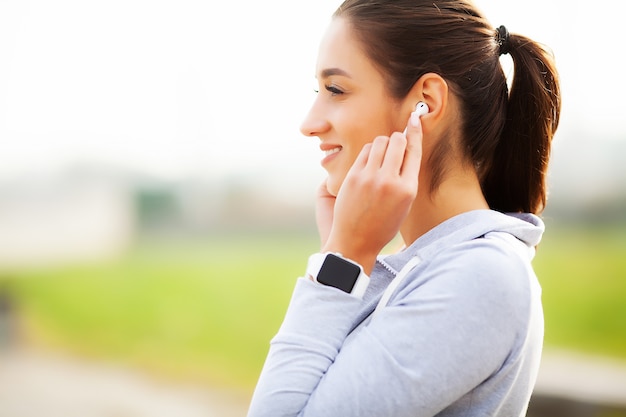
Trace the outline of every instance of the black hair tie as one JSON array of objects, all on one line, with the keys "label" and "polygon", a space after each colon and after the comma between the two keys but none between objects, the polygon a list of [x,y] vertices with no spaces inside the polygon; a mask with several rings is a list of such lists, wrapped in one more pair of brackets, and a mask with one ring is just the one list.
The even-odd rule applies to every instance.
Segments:
[{"label": "black hair tie", "polygon": [[497,28],[496,33],[496,41],[499,46],[499,55],[507,54],[510,52],[509,33],[507,29],[503,24]]}]

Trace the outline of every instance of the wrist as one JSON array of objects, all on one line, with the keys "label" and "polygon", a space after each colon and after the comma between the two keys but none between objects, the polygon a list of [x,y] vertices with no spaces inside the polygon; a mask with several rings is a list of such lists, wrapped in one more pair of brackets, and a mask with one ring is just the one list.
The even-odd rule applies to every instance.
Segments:
[{"label": "wrist", "polygon": [[316,253],[310,256],[307,266],[307,275],[315,281],[321,284],[339,289],[358,298],[362,298],[369,284],[370,280],[369,276],[363,269],[361,265],[350,259],[346,258],[339,253],[326,252],[322,253]]},{"label": "wrist", "polygon": [[346,248],[341,248],[340,246],[331,244],[327,244],[322,247],[321,253],[339,253],[343,257],[356,263],[360,265],[365,273],[369,276],[370,275],[376,261],[377,253],[373,253],[361,252],[355,250],[351,250]]}]

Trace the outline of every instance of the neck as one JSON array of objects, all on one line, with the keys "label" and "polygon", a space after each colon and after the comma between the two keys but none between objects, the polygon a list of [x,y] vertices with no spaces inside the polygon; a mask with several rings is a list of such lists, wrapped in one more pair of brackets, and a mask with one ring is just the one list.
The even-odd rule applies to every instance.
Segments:
[{"label": "neck", "polygon": [[400,232],[405,245],[408,246],[421,236],[436,226],[448,219],[465,212],[481,209],[488,209],[489,207],[484,197],[477,177],[474,171],[463,170],[463,172],[455,173],[449,173],[436,190],[432,192],[429,190],[430,178],[422,178],[426,175],[420,175],[420,187],[416,198],[406,219],[401,227]]}]

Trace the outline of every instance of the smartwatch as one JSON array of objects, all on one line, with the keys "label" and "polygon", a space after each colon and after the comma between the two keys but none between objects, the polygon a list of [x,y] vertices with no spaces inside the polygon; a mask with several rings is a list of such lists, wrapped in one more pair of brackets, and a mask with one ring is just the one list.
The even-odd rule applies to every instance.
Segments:
[{"label": "smartwatch", "polygon": [[311,276],[316,282],[329,286],[334,287],[359,298],[362,298],[369,284],[370,279],[365,273],[359,264],[342,256],[341,254],[328,252],[329,253],[317,253],[310,256],[307,267],[307,274]]}]

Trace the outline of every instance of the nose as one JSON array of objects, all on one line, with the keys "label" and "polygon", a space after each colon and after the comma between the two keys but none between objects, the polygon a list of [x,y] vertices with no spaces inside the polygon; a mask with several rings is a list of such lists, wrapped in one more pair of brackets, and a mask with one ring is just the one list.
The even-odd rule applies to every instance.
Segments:
[{"label": "nose", "polygon": [[326,132],[330,129],[330,124],[328,120],[324,116],[323,118],[323,113],[319,107],[316,101],[311,108],[302,122],[300,128],[301,133],[306,136],[310,137],[314,137],[319,136]]}]

